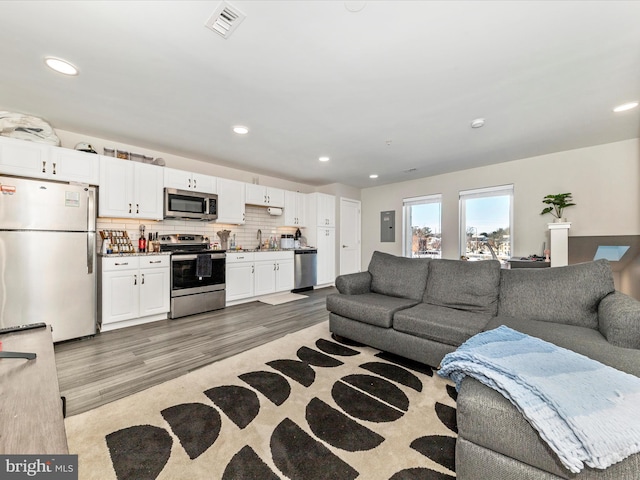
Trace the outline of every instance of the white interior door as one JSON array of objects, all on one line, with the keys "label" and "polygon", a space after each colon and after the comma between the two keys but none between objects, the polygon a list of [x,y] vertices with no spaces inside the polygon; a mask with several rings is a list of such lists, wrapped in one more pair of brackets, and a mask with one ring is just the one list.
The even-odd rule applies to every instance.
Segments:
[{"label": "white interior door", "polygon": [[356,200],[340,198],[340,274],[342,275],[361,271],[361,202]]}]

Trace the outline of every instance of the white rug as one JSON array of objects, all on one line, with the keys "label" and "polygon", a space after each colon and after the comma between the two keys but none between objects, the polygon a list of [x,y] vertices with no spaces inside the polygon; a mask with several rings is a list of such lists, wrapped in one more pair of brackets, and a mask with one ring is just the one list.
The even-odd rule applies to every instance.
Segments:
[{"label": "white rug", "polygon": [[307,296],[289,292],[285,292],[264,297],[260,298],[259,301],[266,304],[273,305],[278,305],[302,299],[307,298]]},{"label": "white rug", "polygon": [[80,480],[254,480],[411,480],[453,480],[455,440],[455,393],[451,383],[433,374],[431,368],[382,353],[373,348],[339,343],[330,336],[327,321],[262,346],[199,369],[179,378],[65,420],[70,454],[78,454]]}]

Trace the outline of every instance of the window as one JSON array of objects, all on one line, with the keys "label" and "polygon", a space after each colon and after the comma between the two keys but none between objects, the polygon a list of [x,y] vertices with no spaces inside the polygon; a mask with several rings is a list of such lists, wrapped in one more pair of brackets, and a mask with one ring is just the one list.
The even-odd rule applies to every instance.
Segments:
[{"label": "window", "polygon": [[441,195],[420,196],[403,200],[403,256],[413,258],[427,257],[432,258],[441,258]]},{"label": "window", "polygon": [[512,241],[513,207],[513,185],[501,186],[460,192],[460,254],[470,260],[484,260],[498,258],[503,264],[510,258],[513,247]]}]

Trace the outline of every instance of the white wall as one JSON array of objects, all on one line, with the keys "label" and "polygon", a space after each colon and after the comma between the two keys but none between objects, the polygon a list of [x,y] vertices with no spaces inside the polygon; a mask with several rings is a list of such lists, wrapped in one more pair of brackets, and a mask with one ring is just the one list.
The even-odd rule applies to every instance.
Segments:
[{"label": "white wall", "polygon": [[[509,184],[514,184],[513,256],[523,256],[541,253],[543,241],[549,246],[547,224],[554,219],[549,215],[541,216],[542,198],[548,194],[571,192],[576,206],[565,209],[565,215],[572,224],[570,235],[581,236],[608,235],[640,235],[640,138],[624,141],[529,158],[362,190],[362,264],[365,268],[375,249],[397,255],[402,255],[402,202],[404,198],[434,194],[443,194],[442,213],[443,258],[459,259],[458,192],[463,190]],[[380,211],[396,210],[396,241],[392,243],[380,243]]]}]

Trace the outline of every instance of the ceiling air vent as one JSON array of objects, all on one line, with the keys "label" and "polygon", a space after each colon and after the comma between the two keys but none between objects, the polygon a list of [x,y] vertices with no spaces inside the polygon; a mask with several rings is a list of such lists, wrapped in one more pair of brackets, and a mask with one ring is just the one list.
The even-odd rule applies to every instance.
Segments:
[{"label": "ceiling air vent", "polygon": [[224,0],[216,9],[204,25],[209,28],[224,38],[228,38],[234,30],[238,27],[241,22],[245,19],[246,15],[240,11],[237,7],[233,6]]}]

